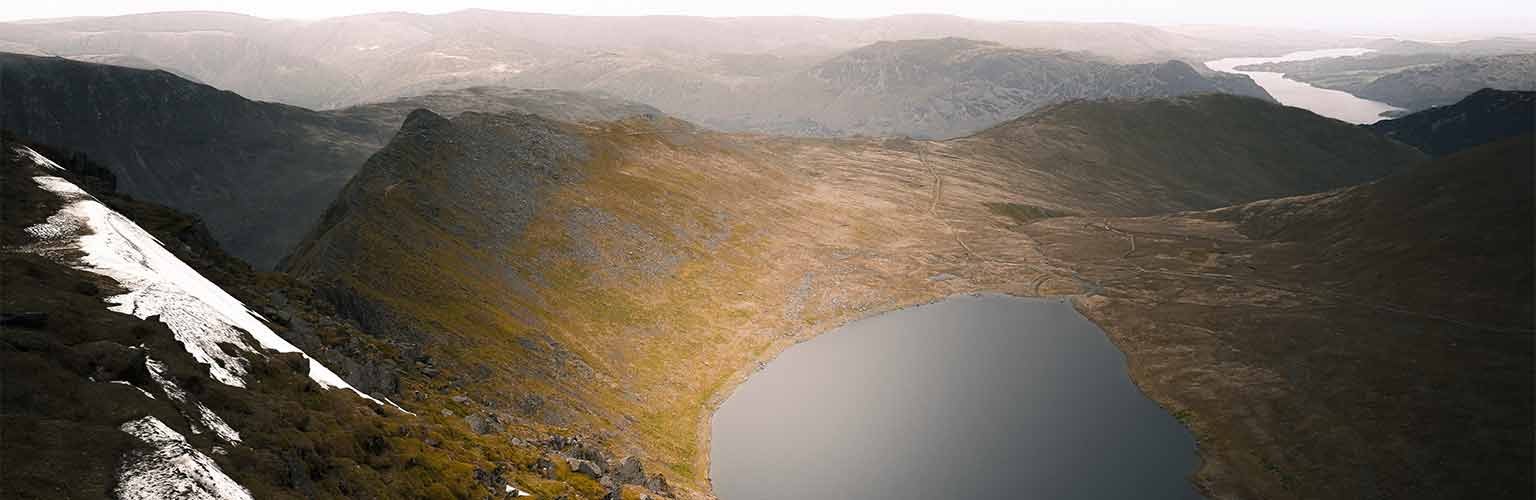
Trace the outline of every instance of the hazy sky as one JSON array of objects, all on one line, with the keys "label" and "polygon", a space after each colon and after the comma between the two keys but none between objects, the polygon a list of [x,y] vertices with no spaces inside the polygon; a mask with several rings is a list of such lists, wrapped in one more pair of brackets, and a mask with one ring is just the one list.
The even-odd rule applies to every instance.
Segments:
[{"label": "hazy sky", "polygon": [[439,13],[471,8],[592,15],[678,14],[712,16],[807,15],[834,17],[871,17],[902,13],[941,13],[988,19],[1119,21],[1153,24],[1207,23],[1302,27],[1363,32],[1536,32],[1536,0],[1288,0],[1264,2],[1233,0],[878,0],[780,0],[747,2],[724,0],[657,0],[635,1],[587,0],[248,0],[230,1],[210,0],[12,0],[0,13],[1,20],[53,17],[105,15],[174,10],[218,10],[281,18],[316,18],[381,11]]}]

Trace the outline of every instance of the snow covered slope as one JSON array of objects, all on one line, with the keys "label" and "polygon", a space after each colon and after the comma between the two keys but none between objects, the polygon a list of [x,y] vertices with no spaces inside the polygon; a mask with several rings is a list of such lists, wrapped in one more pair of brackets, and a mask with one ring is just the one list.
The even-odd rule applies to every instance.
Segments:
[{"label": "snow covered slope", "polygon": [[[108,298],[112,310],[144,318],[158,315],[196,360],[208,366],[210,374],[216,381],[244,388],[248,365],[240,354],[260,354],[262,348],[286,353],[302,351],[270,330],[254,312],[165,249],[162,243],[130,220],[106,206],[66,179],[52,176],[39,176],[32,178],[42,188],[63,198],[66,206],[43,222],[26,230],[40,241],[34,251],[61,260],[73,252],[84,254],[75,265],[81,269],[114,279],[129,292]],[[323,387],[347,389],[375,403],[381,402],[356,389],[314,359],[309,359],[309,376]],[[16,151],[46,170],[64,170],[60,166],[27,147],[18,147]],[[219,344],[231,344],[244,353],[227,353]],[[242,331],[255,340],[255,346],[248,342]]]},{"label": "snow covered slope", "polygon": [[201,500],[249,500],[253,498],[249,491],[224,473],[213,460],[190,445],[182,435],[151,415],[122,424],[119,429],[133,436],[146,445],[149,449],[132,452],[120,470],[113,496],[122,500],[153,500],[166,499]]}]

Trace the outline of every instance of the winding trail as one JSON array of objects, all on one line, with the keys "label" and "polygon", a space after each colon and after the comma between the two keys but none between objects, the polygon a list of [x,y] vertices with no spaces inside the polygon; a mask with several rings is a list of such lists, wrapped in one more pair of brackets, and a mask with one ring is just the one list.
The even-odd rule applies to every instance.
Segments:
[{"label": "winding trail", "polygon": [[[929,154],[927,143],[918,148],[918,159],[933,179],[933,187],[930,199],[929,213],[935,219],[942,223],[957,244],[971,259],[984,265],[1011,268],[1024,268],[1036,274],[1027,287],[1037,296],[1045,296],[1041,289],[1043,285],[1053,279],[1067,279],[1079,285],[1085,294],[1094,295],[1103,290],[1103,286],[1096,282],[1086,279],[1073,268],[1052,264],[1044,255],[1040,254],[1041,263],[1024,263],[1000,260],[980,255],[967,244],[957,228],[939,212],[943,194],[944,180],[937,170],[927,158]],[[1030,241],[1029,249],[1039,254],[1038,243],[1028,236],[1020,233],[1020,236]]]},{"label": "winding trail", "polygon": [[934,179],[934,183],[929,212],[932,216],[943,224],[960,247],[972,258],[985,263],[992,263],[992,260],[980,257],[967,245],[954,226],[938,212],[938,207],[941,200],[943,189],[943,179],[927,159],[927,148],[925,144],[918,152],[918,157],[920,161]]}]

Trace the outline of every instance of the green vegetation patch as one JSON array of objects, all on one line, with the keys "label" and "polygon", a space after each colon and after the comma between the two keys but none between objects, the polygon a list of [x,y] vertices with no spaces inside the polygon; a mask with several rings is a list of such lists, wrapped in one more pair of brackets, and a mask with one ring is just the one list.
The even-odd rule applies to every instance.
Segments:
[{"label": "green vegetation patch", "polygon": [[1032,205],[1016,203],[996,202],[985,202],[984,205],[994,214],[1007,217],[1013,220],[1018,224],[1028,224],[1038,220],[1066,216],[1071,214]]}]

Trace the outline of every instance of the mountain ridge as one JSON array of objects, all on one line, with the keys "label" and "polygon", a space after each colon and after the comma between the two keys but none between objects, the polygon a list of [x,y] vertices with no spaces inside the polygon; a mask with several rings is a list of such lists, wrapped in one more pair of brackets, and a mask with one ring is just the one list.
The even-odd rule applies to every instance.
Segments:
[{"label": "mountain ridge", "polygon": [[1485,88],[1469,95],[1454,104],[1441,106],[1395,119],[1381,121],[1368,127],[1372,130],[1391,138],[1413,146],[1434,156],[1443,156],[1477,146],[1529,132],[1536,127],[1536,91],[1504,91]]},{"label": "mountain ridge", "polygon": [[[1016,216],[1035,212],[1132,215],[1207,208],[1372,179],[1422,160],[1420,153],[1356,127],[1247,97],[1205,95],[1180,98],[1065,103],[1028,121],[999,126],[1014,134],[1043,138],[1037,142],[979,136],[943,141],[878,138],[806,139],[716,132],[663,116],[573,125],[513,116],[462,115],[445,123],[427,115],[370,160],[284,268],[320,289],[348,317],[383,335],[425,340],[436,371],[461,374],[486,365],[488,376],[464,380],[453,392],[477,401],[506,397],[532,401],[517,418],[614,436],[615,447],[655,464],[680,491],[706,494],[708,411],[758,363],[799,340],[854,318],[966,291],[999,290],[1026,295],[1080,293],[1095,286],[1037,255],[1042,248],[1019,235]],[[1118,126],[1092,108],[1143,108],[1169,129],[1206,138],[1212,154],[1167,154],[1154,145],[1106,132]],[[1275,154],[1288,158],[1289,175],[1234,175],[1234,181],[1179,181],[1175,171],[1259,173]],[[579,154],[509,156],[491,153],[503,143],[530,143]],[[1271,150],[1254,143],[1287,128],[1302,143]],[[516,213],[517,220],[485,221],[482,213]],[[1061,137],[1071,121],[1092,135]],[[1254,111],[1264,118],[1236,128],[1231,123]],[[1181,107],[1208,109],[1208,113],[1176,112]],[[478,186],[452,187],[467,178]]]},{"label": "mountain ridge", "polygon": [[79,62],[59,58],[0,53],[1,108],[5,111],[0,127],[39,142],[76,150],[113,168],[123,193],[190,212],[205,220],[217,239],[234,254],[261,268],[270,268],[295,245],[365,159],[388,140],[412,108],[426,106],[453,115],[467,110],[540,112],[575,121],[658,113],[654,108],[618,99],[566,91],[471,89],[444,92],[327,112],[318,112],[284,104],[260,102],[165,72]]}]

